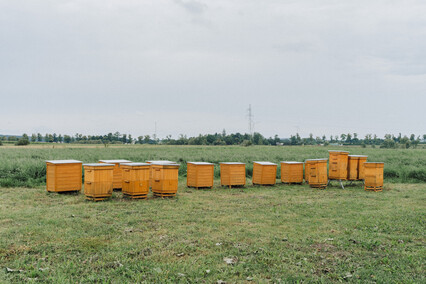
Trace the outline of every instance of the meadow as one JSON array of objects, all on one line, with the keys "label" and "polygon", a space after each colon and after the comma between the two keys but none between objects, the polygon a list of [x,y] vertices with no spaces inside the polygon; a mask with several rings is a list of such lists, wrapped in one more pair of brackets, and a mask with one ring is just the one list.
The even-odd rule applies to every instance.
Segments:
[{"label": "meadow", "polygon": [[[383,192],[365,192],[360,181],[341,190],[336,183],[325,190],[313,189],[306,185],[284,185],[278,182],[275,186],[251,186],[251,161],[256,160],[278,161],[328,157],[327,147],[282,147],[130,146],[101,147],[61,146],[4,147],[0,149],[1,172],[0,205],[0,283],[40,282],[45,283],[221,283],[266,283],[310,282],[425,283],[425,217],[426,185],[423,174],[426,168],[426,149],[397,150],[350,147],[345,149],[354,154],[367,154],[370,161],[384,161],[386,174]],[[87,162],[116,158],[138,161],[157,159],[168,159],[181,163],[178,195],[174,198],[154,198],[151,194],[147,200],[128,200],[116,191],[110,200],[97,203],[86,201],[83,194],[64,194],[46,193],[45,186],[45,159],[77,159]],[[220,186],[216,177],[214,189],[198,190],[186,187],[186,161],[238,161],[247,162],[247,187],[230,189]]]},{"label": "meadow", "polygon": [[[54,159],[76,159],[85,162],[96,162],[101,159],[126,159],[137,162],[149,160],[168,160],[175,161],[181,164],[179,172],[180,176],[185,177],[186,173],[186,161],[205,161],[215,163],[231,161],[247,162],[247,176],[251,178],[252,170],[252,161],[269,161],[278,163],[285,160],[303,161],[310,158],[328,158],[328,150],[336,147],[306,146],[283,147],[269,146],[253,146],[249,147],[233,146],[171,146],[129,145],[105,147],[101,145],[94,146],[54,144],[20,147],[12,146],[8,147],[0,146],[0,187],[33,187],[45,184],[46,167],[45,160]],[[426,149],[387,149],[352,147],[337,147],[338,149],[346,150],[353,154],[361,154],[368,155],[368,161],[385,162],[384,172],[386,181],[390,182],[413,183],[419,183],[426,182]],[[215,176],[219,178],[219,167],[216,167]]]}]

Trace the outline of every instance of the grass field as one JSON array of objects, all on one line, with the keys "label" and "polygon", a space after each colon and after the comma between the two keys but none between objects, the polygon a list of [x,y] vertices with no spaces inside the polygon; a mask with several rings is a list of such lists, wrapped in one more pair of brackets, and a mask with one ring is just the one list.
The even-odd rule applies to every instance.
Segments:
[{"label": "grass field", "polygon": [[[263,160],[275,162],[286,160],[304,161],[309,158],[328,158],[328,150],[337,148],[335,147],[302,146],[290,147],[260,146],[245,147],[237,146],[159,146],[137,145],[111,146],[107,148],[103,146],[58,145],[36,145],[27,147],[5,146],[0,146],[0,187],[33,187],[43,185],[45,181],[46,167],[44,161],[50,159],[75,159],[87,162],[96,162],[100,159],[128,159],[136,162],[149,160],[164,159],[175,161],[181,164],[180,174],[183,178],[186,174],[186,161],[206,161],[216,163],[227,161],[238,161],[247,163],[247,174],[250,178],[252,171],[252,161],[259,161]],[[412,183],[426,182],[426,149],[387,149],[352,147],[337,147],[348,151],[352,154],[364,154],[369,156],[368,160],[385,162],[385,179],[389,182]],[[219,169],[217,166],[214,176],[219,177]]]},{"label": "grass field", "polygon": [[[0,283],[29,281],[61,283],[190,282],[216,283],[219,279],[229,283],[246,281],[263,282],[338,282],[417,283],[425,282],[425,216],[426,184],[386,184],[383,193],[366,192],[359,186],[340,189],[336,186],[323,190],[311,189],[307,186],[290,186],[278,184],[272,187],[252,187],[233,189],[216,187],[212,190],[186,189],[182,178],[177,199],[126,200],[116,191],[111,201],[95,203],[85,201],[83,194],[49,194],[42,188],[1,188],[0,193]],[[234,263],[228,265],[224,260]]]},{"label": "grass field", "polygon": [[[338,282],[425,283],[425,218],[426,184],[423,176],[426,171],[426,150],[395,150],[363,148],[344,148],[354,154],[369,154],[369,161],[385,161],[385,190],[381,192],[365,192],[359,183],[342,190],[336,185],[323,190],[310,189],[307,185],[293,186],[279,184],[269,187],[252,186],[248,177],[248,187],[232,189],[221,188],[217,177],[213,190],[198,190],[185,188],[186,161],[237,161],[248,162],[247,171],[251,176],[251,160],[280,161],[327,157],[327,147],[179,147],[175,146],[57,147],[34,146],[25,148],[9,147],[0,148],[0,283],[15,282],[81,283],[172,282],[192,283],[196,282],[215,283],[220,280],[230,283],[239,282]],[[165,159],[178,161],[181,165],[178,197],[170,199],[127,200],[119,192],[114,192],[112,200],[96,203],[85,201],[84,194],[49,194],[44,189],[46,159],[78,159],[87,162],[116,158],[142,161],[152,159]]]}]

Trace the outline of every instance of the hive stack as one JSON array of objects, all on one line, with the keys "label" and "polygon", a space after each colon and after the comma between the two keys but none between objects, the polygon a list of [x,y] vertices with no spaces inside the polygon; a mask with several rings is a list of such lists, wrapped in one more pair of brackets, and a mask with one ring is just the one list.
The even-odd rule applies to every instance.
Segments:
[{"label": "hive stack", "polygon": [[359,156],[355,155],[348,155],[348,163],[347,176],[347,180],[351,181],[355,181],[358,180],[359,174]]},{"label": "hive stack", "polygon": [[120,165],[123,172],[123,185],[122,189],[123,195],[136,199],[146,199],[149,192],[149,182],[150,168],[150,164],[146,163],[123,163]]},{"label": "hive stack", "polygon": [[122,188],[122,181],[123,179],[122,170],[120,166],[121,163],[131,163],[131,161],[127,160],[99,160],[100,163],[114,164],[113,177],[113,189],[117,190],[121,190]]},{"label": "hive stack", "polygon": [[364,189],[367,190],[378,191],[382,191],[383,189],[383,183],[384,167],[384,163],[380,162],[366,162],[364,163],[365,169],[365,178]]},{"label": "hive stack", "polygon": [[197,189],[202,188],[213,188],[214,172],[214,164],[205,162],[187,162],[187,187],[193,187]]},{"label": "hive stack", "polygon": [[275,185],[276,182],[277,164],[269,162],[261,161],[257,161],[253,162],[253,174],[252,179],[253,185]]},{"label": "hive stack", "polygon": [[220,164],[220,168],[221,186],[229,186],[230,189],[233,186],[245,186],[246,182],[246,180],[245,163],[235,162],[221,162]]},{"label": "hive stack", "polygon": [[82,162],[75,160],[47,160],[46,163],[46,190],[49,192],[59,192],[80,191],[82,187]]},{"label": "hive stack", "polygon": [[95,201],[105,200],[112,196],[113,186],[113,173],[115,165],[114,164],[100,163],[93,163],[91,164],[84,164],[85,178],[84,192],[87,199]]},{"label": "hive stack", "polygon": [[[150,160],[145,162],[149,164],[158,163],[168,163],[172,164],[176,163],[171,161],[165,160]],[[153,174],[152,167],[150,167],[149,185],[150,188],[152,188],[152,184]]]},{"label": "hive stack", "polygon": [[365,170],[365,166],[364,163],[367,162],[367,156],[361,156],[360,154],[359,159],[358,169],[359,173],[358,178],[360,180],[364,180],[365,178],[365,173],[364,175]]},{"label": "hive stack", "polygon": [[151,169],[152,173],[152,191],[154,196],[163,197],[169,197],[176,196],[178,188],[178,176],[179,164],[166,162],[155,162],[150,164]]},{"label": "hive stack", "polygon": [[309,159],[305,161],[305,174],[307,171],[309,185],[314,188],[326,189],[328,183],[327,172],[327,159]]},{"label": "hive stack", "polygon": [[292,184],[294,183],[299,184],[303,183],[303,162],[287,161],[282,161],[281,164],[281,180],[283,183]]}]

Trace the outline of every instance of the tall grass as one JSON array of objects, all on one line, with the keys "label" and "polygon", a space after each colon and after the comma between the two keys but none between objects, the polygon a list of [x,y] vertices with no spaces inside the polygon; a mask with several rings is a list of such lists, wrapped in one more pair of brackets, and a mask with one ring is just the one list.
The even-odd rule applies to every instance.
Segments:
[{"label": "tall grass", "polygon": [[[186,177],[186,161],[205,161],[215,163],[215,176],[219,178],[219,162],[232,161],[246,162],[247,176],[252,177],[252,161],[269,161],[278,163],[284,160],[304,161],[309,158],[328,158],[328,149],[335,149],[336,147],[297,146],[293,147],[255,146],[250,147],[230,146],[160,146],[138,145],[127,145],[106,147],[98,146],[91,146],[85,147],[77,146],[43,147],[39,146],[18,148],[6,147],[0,147],[0,187],[32,187],[45,184],[46,171],[45,160],[54,159],[76,159],[85,162],[96,162],[101,159],[127,159],[133,161],[160,160],[164,159],[175,161],[181,164],[179,172],[180,176]],[[364,154],[369,156],[367,161],[379,161],[385,163],[384,175],[387,182],[394,182],[413,183],[426,182],[426,149],[380,149],[353,147],[339,147],[339,149],[346,150],[353,154]]]}]

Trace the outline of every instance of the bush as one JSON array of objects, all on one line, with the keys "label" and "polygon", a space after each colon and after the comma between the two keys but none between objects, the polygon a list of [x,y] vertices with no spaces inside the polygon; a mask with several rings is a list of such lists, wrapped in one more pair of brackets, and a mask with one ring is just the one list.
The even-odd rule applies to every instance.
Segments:
[{"label": "bush", "polygon": [[409,171],[407,176],[410,180],[411,179],[422,182],[426,182],[426,170],[424,169],[415,169],[417,170],[413,170]]},{"label": "bush", "polygon": [[249,140],[245,140],[240,144],[243,146],[248,147],[246,146],[251,146],[252,144],[253,143]]},{"label": "bush", "polygon": [[22,138],[18,140],[18,141],[14,144],[18,146],[22,146],[29,145],[30,144],[29,140],[24,138]]}]

